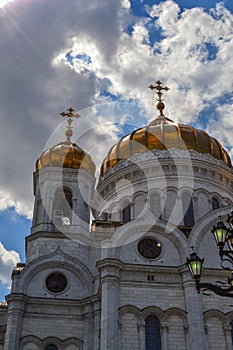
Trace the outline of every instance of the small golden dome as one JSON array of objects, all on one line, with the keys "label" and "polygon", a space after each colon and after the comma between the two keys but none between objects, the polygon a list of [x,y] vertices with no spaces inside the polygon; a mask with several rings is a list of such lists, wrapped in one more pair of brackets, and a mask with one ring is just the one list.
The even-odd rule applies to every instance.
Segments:
[{"label": "small golden dome", "polygon": [[194,150],[200,153],[212,155],[216,159],[224,161],[227,166],[231,167],[231,161],[229,155],[219,142],[214,138],[210,136],[204,131],[196,129],[194,127],[183,124],[178,124],[161,115],[147,126],[140,128],[125,136],[115,145],[110,149],[101,166],[100,176],[103,176],[107,171],[109,169],[115,166],[120,160],[129,158],[137,153],[144,153],[155,149],[160,150],[165,150],[175,148],[186,150]]},{"label": "small golden dome", "polygon": [[58,144],[43,152],[40,156],[36,163],[36,170],[40,170],[46,167],[57,167],[77,169],[84,169],[93,174],[95,173],[95,165],[92,160],[92,158],[77,145],[69,141],[65,141]]}]

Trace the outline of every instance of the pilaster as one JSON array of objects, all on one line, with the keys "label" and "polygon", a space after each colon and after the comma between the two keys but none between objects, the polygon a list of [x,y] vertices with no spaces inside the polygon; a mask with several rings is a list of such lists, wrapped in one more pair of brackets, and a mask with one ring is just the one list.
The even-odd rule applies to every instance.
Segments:
[{"label": "pilaster", "polygon": [[7,328],[6,332],[4,350],[19,350],[20,348],[20,342],[21,330],[23,321],[23,317],[26,303],[28,299],[25,295],[21,294],[11,294],[6,297],[6,299],[8,303],[8,315]]},{"label": "pilaster", "polygon": [[122,267],[122,263],[120,261],[113,259],[105,259],[97,263],[97,268],[99,269],[101,276],[101,341],[101,350],[118,350],[119,348],[118,309],[119,307],[119,285],[120,271]]},{"label": "pilaster", "polygon": [[188,313],[188,324],[190,325],[189,330],[189,335],[188,339],[189,345],[188,350],[194,350],[198,349],[201,350],[207,350],[207,346],[205,334],[204,329],[202,304],[201,295],[197,293],[195,286],[195,282],[191,280],[190,274],[186,267],[183,267],[182,270],[183,283],[185,300],[186,305],[186,309]]},{"label": "pilaster", "polygon": [[146,345],[145,338],[145,322],[141,322],[143,321],[139,322],[138,326],[139,340],[139,349],[141,350],[145,350],[145,343]]}]

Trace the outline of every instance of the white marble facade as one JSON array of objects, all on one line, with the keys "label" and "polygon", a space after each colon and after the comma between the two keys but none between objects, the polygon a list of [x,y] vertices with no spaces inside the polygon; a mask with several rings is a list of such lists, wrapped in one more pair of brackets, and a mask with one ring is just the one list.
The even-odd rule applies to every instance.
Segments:
[{"label": "white marble facade", "polygon": [[[155,349],[170,350],[207,350],[232,349],[232,330],[233,312],[231,300],[211,293],[207,295],[198,294],[185,263],[193,245],[198,254],[205,258],[203,280],[210,281],[222,280],[227,276],[220,268],[217,249],[210,230],[219,215],[225,216],[230,212],[233,199],[233,176],[231,168],[209,155],[194,152],[174,150],[168,151],[157,151],[152,154],[139,154],[132,157],[133,164],[124,159],[105,174],[94,191],[95,178],[85,170],[69,169],[45,168],[34,173],[35,208],[31,233],[26,239],[26,262],[16,266],[13,272],[11,293],[6,297],[7,304],[0,304],[0,350],[142,350],[146,350],[146,324],[151,316],[157,323],[160,341]],[[53,224],[54,199],[61,183],[72,195],[72,212],[69,218],[71,225]],[[143,257],[137,247],[143,238],[155,239],[159,244],[159,255],[153,259]],[[192,198],[194,223],[188,226],[184,213],[188,207],[187,198]],[[91,204],[94,208],[92,224],[89,226]]]}]

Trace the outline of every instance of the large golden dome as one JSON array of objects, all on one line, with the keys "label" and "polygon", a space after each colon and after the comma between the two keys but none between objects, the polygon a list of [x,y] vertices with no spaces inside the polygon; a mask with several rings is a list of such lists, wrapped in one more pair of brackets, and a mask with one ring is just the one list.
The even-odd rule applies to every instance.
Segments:
[{"label": "large golden dome", "polygon": [[172,148],[176,148],[186,150],[194,150],[200,153],[212,155],[215,159],[222,160],[227,166],[231,167],[231,161],[227,152],[217,140],[204,131],[196,129],[194,127],[183,124],[177,124],[161,115],[147,126],[137,129],[130,134],[121,138],[119,142],[110,149],[101,166],[100,176],[103,176],[107,171],[109,169],[115,166],[120,160],[129,158],[137,153],[144,153],[155,149],[160,150],[167,150]]},{"label": "large golden dome", "polygon": [[95,165],[92,160],[92,158],[77,145],[69,141],[65,141],[58,144],[43,152],[40,156],[36,163],[36,170],[40,170],[46,167],[59,167],[77,169],[84,169],[93,174],[95,173]]}]

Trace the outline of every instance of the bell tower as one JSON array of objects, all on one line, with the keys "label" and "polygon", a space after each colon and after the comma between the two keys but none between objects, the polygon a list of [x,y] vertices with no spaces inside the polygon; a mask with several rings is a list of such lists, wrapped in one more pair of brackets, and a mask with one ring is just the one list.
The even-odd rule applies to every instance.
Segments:
[{"label": "bell tower", "polygon": [[62,111],[61,116],[67,120],[67,127],[65,132],[66,140],[44,151],[40,156],[36,163],[36,170],[33,175],[35,201],[31,235],[45,235],[51,237],[55,237],[55,233],[61,233],[74,240],[89,239],[90,211],[90,207],[95,181],[94,172],[95,174],[95,165],[89,155],[77,145],[71,141],[72,133],[72,122],[74,118],[79,118],[80,114],[75,114],[73,109],[69,108],[66,113]]}]

